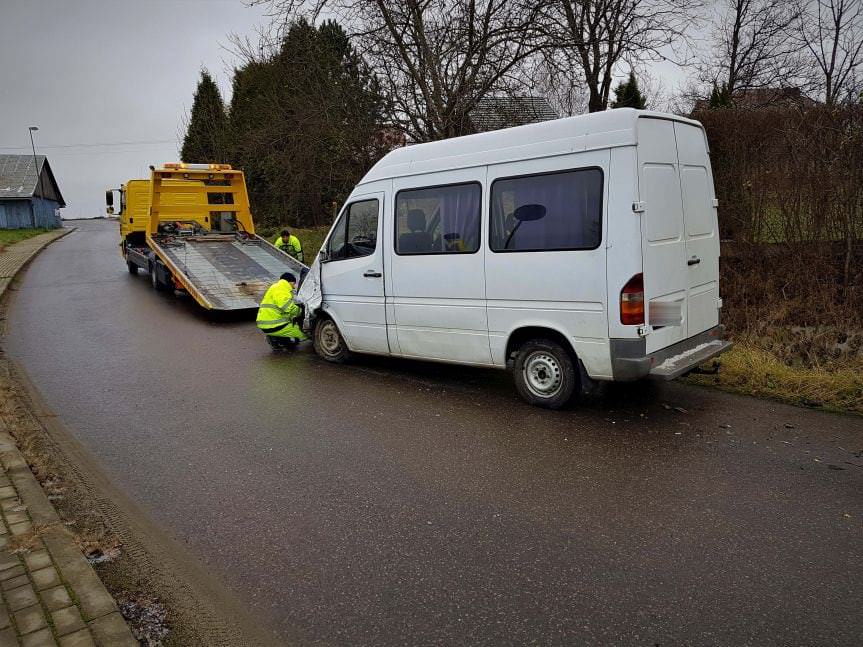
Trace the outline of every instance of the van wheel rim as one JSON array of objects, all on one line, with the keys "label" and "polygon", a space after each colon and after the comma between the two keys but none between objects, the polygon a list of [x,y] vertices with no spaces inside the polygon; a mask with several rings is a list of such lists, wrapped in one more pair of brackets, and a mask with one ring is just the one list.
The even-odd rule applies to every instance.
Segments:
[{"label": "van wheel rim", "polygon": [[563,381],[561,366],[554,356],[544,351],[537,351],[530,354],[524,363],[523,372],[524,380],[530,391],[536,396],[546,398],[552,397],[560,391]]},{"label": "van wheel rim", "polygon": [[321,327],[319,335],[320,346],[327,355],[337,355],[340,349],[340,342],[338,333],[335,325],[331,322],[326,322]]}]

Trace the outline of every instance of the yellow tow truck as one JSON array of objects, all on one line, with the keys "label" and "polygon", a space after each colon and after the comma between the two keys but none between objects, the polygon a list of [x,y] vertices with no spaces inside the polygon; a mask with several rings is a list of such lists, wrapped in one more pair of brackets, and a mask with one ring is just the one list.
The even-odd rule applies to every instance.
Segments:
[{"label": "yellow tow truck", "polygon": [[[135,274],[142,268],[149,274],[153,288],[159,291],[181,290],[187,292],[203,307],[210,310],[236,310],[256,307],[266,289],[284,272],[292,272],[300,280],[308,270],[306,266],[256,234],[251,214],[243,173],[226,164],[199,164],[167,163],[160,167],[152,167],[150,180],[131,179],[119,188],[106,191],[107,213],[120,216],[120,250],[130,273]],[[119,213],[114,213],[114,194],[119,194]]]}]

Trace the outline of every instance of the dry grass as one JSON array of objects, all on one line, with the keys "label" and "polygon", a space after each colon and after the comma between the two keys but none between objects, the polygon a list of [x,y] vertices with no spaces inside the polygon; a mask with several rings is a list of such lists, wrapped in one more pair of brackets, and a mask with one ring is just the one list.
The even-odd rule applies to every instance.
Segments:
[{"label": "dry grass", "polygon": [[786,365],[772,353],[744,342],[738,344],[728,353],[722,356],[720,371],[715,375],[690,375],[687,379],[690,383],[712,386],[734,392],[775,399],[797,405],[816,406],[829,410],[863,414],[863,360],[853,360],[816,368]]},{"label": "dry grass", "polygon": [[[71,482],[61,476],[64,470],[58,459],[58,450],[22,398],[8,375],[8,370],[1,370],[0,375],[0,419],[15,440],[31,471],[40,483],[66,526],[70,529],[76,543],[91,562],[99,562],[114,559],[119,555],[121,547],[119,539],[105,524],[98,514],[79,505],[84,497]],[[28,550],[34,539],[48,527],[35,526],[33,532],[13,538],[10,544],[13,548],[24,551]]]},{"label": "dry grass", "polygon": [[8,551],[14,554],[29,553],[35,549],[42,535],[53,528],[58,526],[57,522],[50,524],[34,524],[31,530],[21,534],[11,536],[6,547]]}]

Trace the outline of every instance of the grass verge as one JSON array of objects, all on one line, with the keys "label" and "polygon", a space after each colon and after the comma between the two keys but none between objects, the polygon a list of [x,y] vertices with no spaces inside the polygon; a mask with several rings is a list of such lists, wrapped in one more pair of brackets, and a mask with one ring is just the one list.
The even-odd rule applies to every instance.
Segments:
[{"label": "grass verge", "polygon": [[[306,264],[311,265],[319,250],[330,227],[324,228],[303,229],[295,228],[291,228],[292,233],[300,239],[303,249]],[[273,243],[278,234],[272,238]]]},{"label": "grass verge", "polygon": [[6,246],[16,243],[49,231],[49,229],[43,228],[30,228],[26,229],[0,229],[0,251]]},{"label": "grass verge", "polygon": [[692,374],[685,379],[690,383],[717,387],[727,391],[774,399],[797,405],[823,408],[827,410],[863,414],[863,362],[854,362],[829,368],[810,368],[789,366],[767,351],[745,343],[737,343],[731,351],[723,355],[719,372],[714,375]]}]

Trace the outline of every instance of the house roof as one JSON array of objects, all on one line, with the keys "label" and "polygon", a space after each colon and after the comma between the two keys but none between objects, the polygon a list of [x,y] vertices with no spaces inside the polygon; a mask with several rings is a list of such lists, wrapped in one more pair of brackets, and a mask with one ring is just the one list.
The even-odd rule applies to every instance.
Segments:
[{"label": "house roof", "polygon": [[[791,107],[804,108],[810,108],[816,106],[818,102],[805,95],[799,87],[765,87],[740,90],[732,94],[733,103],[735,108],[757,109],[766,108],[787,108]],[[710,99],[699,99],[695,102],[694,111],[710,109]]]},{"label": "house roof", "polygon": [[41,186],[32,155],[9,154],[0,154],[0,199],[27,199],[35,196],[57,201],[62,206],[66,206],[49,163],[44,155],[37,155],[36,159],[42,179]]},{"label": "house roof", "polygon": [[481,99],[469,115],[470,122],[476,132],[484,132],[556,119],[558,115],[544,97],[489,97]]}]

